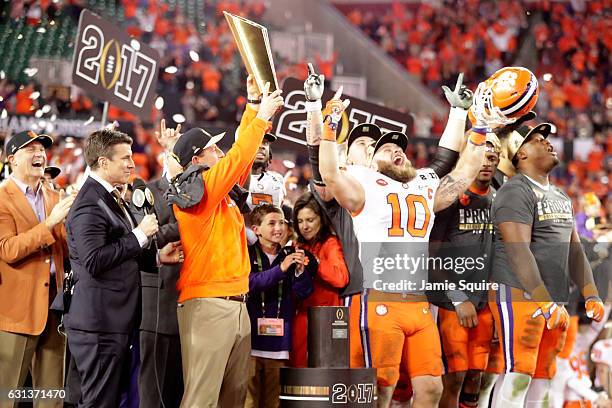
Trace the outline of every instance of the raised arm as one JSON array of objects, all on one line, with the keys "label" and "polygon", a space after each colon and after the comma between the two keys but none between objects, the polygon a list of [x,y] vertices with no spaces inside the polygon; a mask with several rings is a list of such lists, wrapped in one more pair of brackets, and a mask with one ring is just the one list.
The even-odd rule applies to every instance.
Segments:
[{"label": "raised arm", "polygon": [[351,212],[358,212],[363,208],[365,201],[365,192],[361,184],[353,177],[345,171],[340,169],[338,157],[338,146],[336,140],[336,135],[337,121],[341,114],[348,105],[348,101],[340,101],[339,91],[329,103],[329,109],[331,113],[324,118],[319,151],[319,169],[323,180],[326,186],[326,193],[330,193],[338,202],[341,206]]},{"label": "raised arm", "polygon": [[[487,91],[485,83],[480,83],[474,96],[474,102],[473,111],[476,123],[473,128],[469,131],[468,136],[467,144],[460,157],[455,169],[441,179],[440,185],[436,193],[434,204],[434,212],[440,211],[447,207],[453,202],[460,197],[473,181],[482,165],[485,156],[486,138],[487,133],[490,133],[492,128],[500,126],[496,116],[492,114],[486,104],[486,100],[483,96]],[[456,137],[447,140],[459,141],[462,138]]]},{"label": "raised arm", "polygon": [[473,98],[473,93],[463,83],[463,73],[460,73],[453,91],[446,86],[442,86],[446,98],[451,106],[449,115],[445,129],[439,141],[438,148],[434,158],[430,166],[436,173],[441,178],[445,176],[450,172],[457,162],[464,140],[465,127],[468,110],[472,104]]},{"label": "raised arm", "polygon": [[[242,117],[237,133],[238,136],[242,131],[246,131],[246,129],[258,113],[262,99],[262,95],[257,86],[254,76],[250,75],[247,78],[247,105]],[[252,169],[252,162],[251,164],[240,177],[238,183],[247,190],[249,190],[251,167]]]},{"label": "raised arm", "polygon": [[312,170],[312,179],[315,191],[323,201],[327,202],[333,200],[333,195],[328,191],[320,173],[319,164],[319,149],[323,128],[323,117],[321,100],[324,89],[324,75],[317,75],[311,63],[308,66],[309,75],[304,84],[304,88],[306,100],[307,122],[306,133],[307,145],[309,160]]},{"label": "raised arm", "polygon": [[484,134],[472,130],[469,136],[467,145],[464,151],[460,157],[455,169],[441,179],[440,184],[436,192],[434,203],[434,212],[438,212],[448,207],[463,194],[472,183],[476,177],[482,165],[485,153],[486,142],[486,138]]},{"label": "raised arm", "polygon": [[260,108],[256,116],[244,130],[240,132],[236,141],[223,158],[203,174],[205,182],[206,206],[214,206],[223,199],[251,166],[264,135],[269,126],[269,121],[277,110],[283,106],[283,99],[280,95],[282,91],[278,89],[269,95],[267,91],[270,85],[266,83]]}]

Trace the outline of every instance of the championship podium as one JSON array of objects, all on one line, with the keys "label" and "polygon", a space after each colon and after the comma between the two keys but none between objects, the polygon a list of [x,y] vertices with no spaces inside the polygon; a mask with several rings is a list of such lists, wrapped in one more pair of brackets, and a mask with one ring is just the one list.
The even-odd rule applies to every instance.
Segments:
[{"label": "championship podium", "polygon": [[309,312],[308,336],[308,358],[309,368],[281,368],[280,379],[280,407],[285,408],[354,407],[363,408],[376,406],[376,371],[372,368],[349,368],[349,309],[345,307],[322,306],[311,308]]}]

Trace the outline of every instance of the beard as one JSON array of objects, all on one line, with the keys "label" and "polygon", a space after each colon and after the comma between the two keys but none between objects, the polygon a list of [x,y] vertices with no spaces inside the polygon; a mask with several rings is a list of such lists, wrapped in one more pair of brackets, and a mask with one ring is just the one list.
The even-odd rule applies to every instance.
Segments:
[{"label": "beard", "polygon": [[411,181],[416,175],[416,171],[410,162],[406,161],[403,166],[399,168],[391,163],[384,161],[377,162],[378,167],[378,171],[382,174],[392,179],[402,183],[406,183]]},{"label": "beard", "polygon": [[253,163],[252,168],[253,169],[265,171],[268,165],[268,161],[267,159],[259,160],[255,159]]}]

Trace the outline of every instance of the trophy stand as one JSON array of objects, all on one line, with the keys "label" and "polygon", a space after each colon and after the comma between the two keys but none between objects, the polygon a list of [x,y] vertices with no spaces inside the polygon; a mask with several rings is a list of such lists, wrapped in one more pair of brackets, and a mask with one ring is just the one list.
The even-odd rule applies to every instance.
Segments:
[{"label": "trophy stand", "polygon": [[322,306],[309,309],[308,336],[308,360],[309,368],[281,368],[280,377],[280,399],[282,408],[354,407],[376,407],[376,371],[372,368],[349,368],[349,309],[345,307]]}]

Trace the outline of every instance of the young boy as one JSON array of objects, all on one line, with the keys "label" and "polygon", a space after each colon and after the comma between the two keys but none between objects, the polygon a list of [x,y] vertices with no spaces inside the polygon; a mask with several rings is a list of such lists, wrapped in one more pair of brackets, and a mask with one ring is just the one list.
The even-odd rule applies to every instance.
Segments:
[{"label": "young boy", "polygon": [[291,319],[295,312],[293,298],[304,299],[312,293],[312,277],[316,271],[317,263],[314,257],[301,251],[294,251],[291,247],[281,248],[281,242],[285,237],[287,227],[283,211],[274,205],[265,203],[256,207],[251,214],[251,227],[258,239],[249,249],[251,264],[251,272],[249,278],[249,298],[247,304],[250,318],[252,347],[249,371],[248,390],[245,408],[279,407],[280,377],[280,368],[286,365],[289,355],[291,340]]}]

